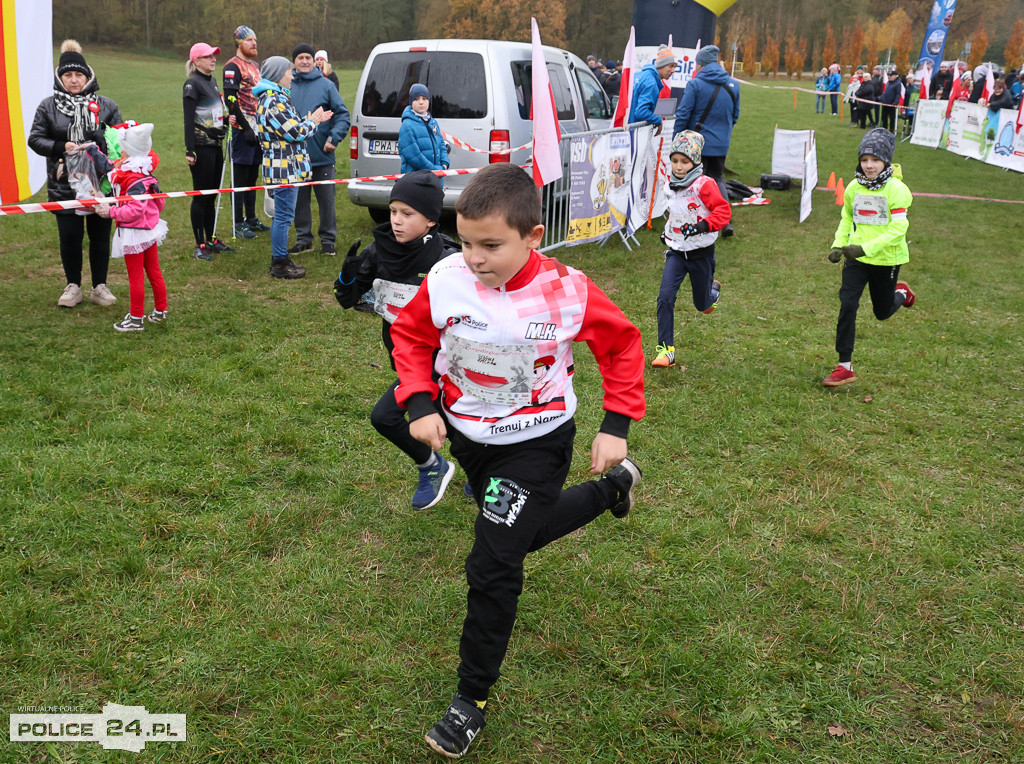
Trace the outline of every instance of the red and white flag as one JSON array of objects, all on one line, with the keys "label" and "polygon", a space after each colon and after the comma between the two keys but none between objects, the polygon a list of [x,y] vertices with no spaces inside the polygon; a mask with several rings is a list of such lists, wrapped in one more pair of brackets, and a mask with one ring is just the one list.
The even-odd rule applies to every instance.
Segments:
[{"label": "red and white flag", "polygon": [[559,149],[560,131],[554,99],[537,23],[535,18],[531,18],[532,34],[532,71],[531,86],[532,90],[533,150],[533,175],[535,183],[539,187],[562,177],[562,163]]},{"label": "red and white flag", "polygon": [[1016,118],[1015,131],[1018,135],[1024,122],[1024,98],[1022,98],[1018,109],[1018,113]]},{"label": "red and white flag", "polygon": [[953,83],[950,90],[945,118],[949,119],[955,101],[958,100],[962,92],[961,78],[961,74],[958,63],[954,67],[954,72]]},{"label": "red and white flag", "polygon": [[987,68],[985,86],[981,98],[988,102],[991,98],[994,91],[994,77],[991,64]]},{"label": "red and white flag", "polygon": [[628,117],[631,110],[632,95],[633,91],[635,49],[635,29],[631,27],[629,39],[623,57],[623,70],[620,82],[619,96],[613,122],[613,127],[622,127],[628,123]]},{"label": "red and white flag", "polygon": [[929,67],[922,67],[919,76],[919,100],[924,101],[929,100],[929,93],[931,85],[930,81],[931,77]]}]

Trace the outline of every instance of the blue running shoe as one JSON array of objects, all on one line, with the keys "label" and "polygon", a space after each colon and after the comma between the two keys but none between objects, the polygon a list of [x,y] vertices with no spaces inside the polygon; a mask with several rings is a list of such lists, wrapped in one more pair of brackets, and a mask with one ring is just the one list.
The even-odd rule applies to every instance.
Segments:
[{"label": "blue running shoe", "polygon": [[434,452],[437,459],[433,465],[428,467],[417,467],[419,474],[419,480],[417,488],[412,499],[412,506],[416,511],[432,507],[440,501],[455,472],[455,465],[445,459],[438,452]]}]

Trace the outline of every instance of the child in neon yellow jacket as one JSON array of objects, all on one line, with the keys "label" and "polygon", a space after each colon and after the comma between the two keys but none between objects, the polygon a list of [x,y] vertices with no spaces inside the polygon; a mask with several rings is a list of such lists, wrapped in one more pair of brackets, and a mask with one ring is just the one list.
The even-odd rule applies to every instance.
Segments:
[{"label": "child in neon yellow jacket", "polygon": [[839,364],[823,382],[825,387],[838,387],[856,380],[852,367],[857,309],[864,290],[868,286],[875,317],[880,321],[889,318],[901,307],[911,307],[917,298],[905,281],[898,280],[900,267],[910,261],[906,237],[909,225],[907,212],[914,198],[901,177],[901,167],[891,162],[895,144],[895,134],[882,128],[874,128],[866,133],[859,147],[856,178],[846,189],[840,223],[836,231],[828,259],[835,264],[845,257],[840,292],[840,310],[837,325],[836,342]]}]

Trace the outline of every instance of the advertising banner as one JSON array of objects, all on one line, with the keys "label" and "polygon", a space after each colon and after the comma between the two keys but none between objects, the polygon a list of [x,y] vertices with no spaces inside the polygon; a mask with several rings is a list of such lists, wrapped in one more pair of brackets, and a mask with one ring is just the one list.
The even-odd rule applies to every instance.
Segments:
[{"label": "advertising banner", "polygon": [[[676,68],[672,73],[669,79],[665,81],[669,88],[684,88],[694,74],[696,49],[673,46],[673,51],[677,60]],[[634,63],[636,67],[634,71],[638,72],[645,66],[652,63],[658,50],[658,46],[640,46],[635,48]]]},{"label": "advertising banner", "polygon": [[947,149],[952,152],[963,156],[975,159],[982,159],[985,154],[985,141],[984,130],[988,110],[982,106],[963,101],[954,102],[949,121],[948,128]]},{"label": "advertising banner", "polygon": [[571,139],[570,156],[570,202],[567,247],[601,239],[623,227],[628,212],[632,155],[632,143],[628,131],[607,134],[587,136],[575,136]]},{"label": "advertising banner", "polygon": [[672,121],[666,120],[661,135],[655,135],[653,126],[644,126],[631,131],[632,143],[629,207],[626,224],[626,234],[631,235],[645,225],[649,219],[663,215],[667,207],[667,199],[664,186],[668,171],[666,164],[672,132]]},{"label": "advertising banner", "polygon": [[957,0],[934,0],[919,58],[915,70],[915,78],[919,83],[923,78],[930,82],[933,72],[938,72]]},{"label": "advertising banner", "polygon": [[945,122],[945,113],[947,106],[947,102],[942,100],[930,100],[926,101],[919,101],[916,108],[914,119],[913,132],[910,143],[935,148],[939,147],[943,136],[943,129]]},{"label": "advertising banner", "polygon": [[1017,110],[1011,109],[1004,109],[997,112],[990,112],[989,124],[993,123],[992,114],[997,115],[997,126],[995,127],[994,138],[989,144],[990,151],[986,159],[987,163],[1000,167],[1024,173],[1024,128],[1020,132],[1016,131]]}]

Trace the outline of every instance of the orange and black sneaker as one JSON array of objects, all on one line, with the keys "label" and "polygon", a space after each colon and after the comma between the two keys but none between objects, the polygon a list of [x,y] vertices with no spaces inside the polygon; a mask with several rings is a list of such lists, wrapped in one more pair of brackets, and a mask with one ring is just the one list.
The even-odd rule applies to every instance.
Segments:
[{"label": "orange and black sneaker", "polygon": [[842,366],[838,365],[831,374],[830,376],[823,380],[822,384],[827,387],[837,387],[855,381],[856,377],[853,371]]},{"label": "orange and black sneaker", "polygon": [[658,345],[656,348],[657,354],[655,358],[651,363],[651,367],[666,368],[675,366],[675,359],[674,346]]}]

